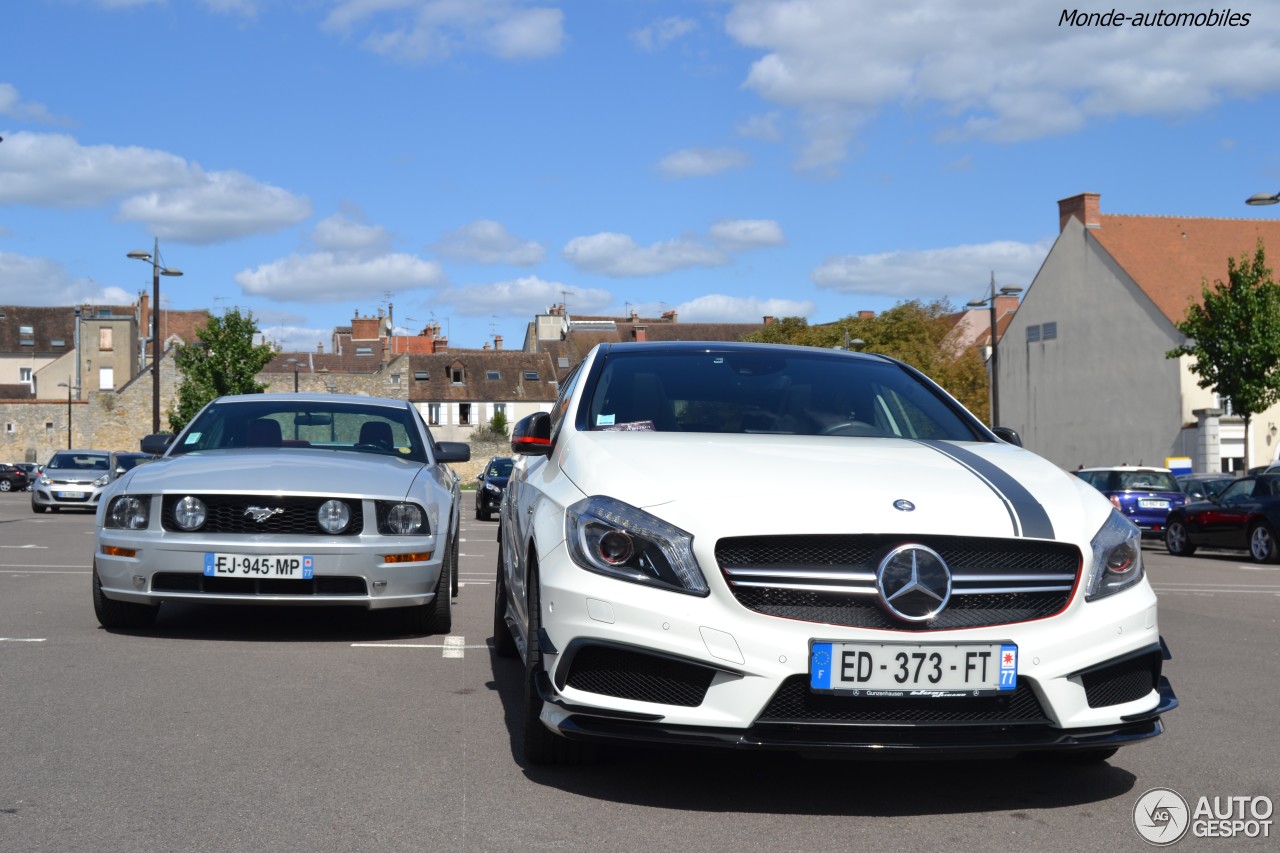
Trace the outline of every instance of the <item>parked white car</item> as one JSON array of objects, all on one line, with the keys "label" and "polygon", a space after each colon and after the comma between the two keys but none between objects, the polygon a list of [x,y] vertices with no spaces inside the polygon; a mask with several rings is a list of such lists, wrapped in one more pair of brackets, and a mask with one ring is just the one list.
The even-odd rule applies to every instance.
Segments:
[{"label": "parked white car", "polygon": [[369,609],[400,608],[405,629],[417,633],[445,633],[451,629],[451,596],[456,595],[460,491],[456,478],[445,463],[466,461],[471,453],[468,444],[435,442],[418,412],[406,401],[328,394],[259,394],[218,398],[205,407],[179,435],[144,439],[144,452],[164,451],[161,459],[131,468],[108,488],[100,501],[93,566],[93,601],[98,620],[106,628],[149,627],[163,603],[177,601],[243,604],[362,606]]},{"label": "parked white car", "polygon": [[1143,573],[1140,531],[1092,487],[1020,447],[1011,431],[992,432],[920,372],[885,357],[812,348],[720,343],[600,344],[561,385],[554,411],[523,418],[514,429],[511,448],[519,458],[502,505],[494,632],[495,653],[523,660],[523,756],[532,763],[574,763],[587,742],[630,741],[875,756],[1063,751],[1075,760],[1105,760],[1121,745],[1155,737],[1177,701],[1161,669],[1167,653],[1158,631],[1156,598]]}]

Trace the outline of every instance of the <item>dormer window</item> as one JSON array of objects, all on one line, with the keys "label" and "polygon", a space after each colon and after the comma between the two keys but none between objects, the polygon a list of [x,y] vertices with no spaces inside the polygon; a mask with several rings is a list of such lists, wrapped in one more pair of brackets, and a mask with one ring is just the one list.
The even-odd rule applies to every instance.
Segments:
[{"label": "dormer window", "polygon": [[540,377],[538,371],[526,371],[522,374],[524,379],[530,381],[539,381]]},{"label": "dormer window", "polygon": [[356,346],[356,356],[365,355],[373,355],[373,348],[370,346]]},{"label": "dormer window", "polygon": [[463,368],[459,363],[458,365],[454,365],[449,368],[451,385],[464,385],[464,375]]},{"label": "dormer window", "polygon": [[500,380],[500,372],[496,370],[487,370],[486,373],[486,379],[490,381],[495,381]]}]

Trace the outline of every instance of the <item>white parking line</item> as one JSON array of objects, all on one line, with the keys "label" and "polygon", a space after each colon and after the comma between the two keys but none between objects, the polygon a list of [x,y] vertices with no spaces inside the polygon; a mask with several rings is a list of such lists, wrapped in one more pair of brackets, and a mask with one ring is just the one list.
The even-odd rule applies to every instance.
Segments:
[{"label": "white parking line", "polygon": [[[0,564],[0,574],[6,573],[11,574],[88,574],[92,571],[77,566],[54,566],[50,567],[46,564]],[[77,569],[77,571],[45,571],[44,568],[67,569]],[[12,568],[16,571],[8,571]]]},{"label": "white parking line", "polygon": [[0,642],[24,642],[37,643],[46,641],[46,638],[18,638],[0,637]]},{"label": "white parking line", "polygon": [[443,643],[420,644],[412,643],[352,643],[352,648],[421,649],[441,649],[443,658],[464,658],[466,649],[488,649],[488,644],[465,644],[465,637],[451,635],[445,637]]}]

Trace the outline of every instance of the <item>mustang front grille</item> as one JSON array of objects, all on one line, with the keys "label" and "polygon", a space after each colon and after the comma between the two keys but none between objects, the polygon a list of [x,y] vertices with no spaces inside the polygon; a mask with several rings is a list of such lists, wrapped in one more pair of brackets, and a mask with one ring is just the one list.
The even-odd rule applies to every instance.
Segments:
[{"label": "mustang front grille", "polygon": [[[329,534],[319,527],[315,513],[325,501],[330,500],[329,496],[285,496],[194,494],[207,506],[208,516],[205,524],[196,531],[185,531],[174,522],[174,506],[186,495],[169,493],[163,497],[162,524],[165,531],[177,533],[254,534],[281,534],[323,536],[357,536],[363,530],[363,501],[353,498],[341,498],[351,510],[351,522],[342,534]],[[282,509],[261,522],[255,521],[252,513],[247,512],[250,506],[269,510]]]},{"label": "mustang front grille", "polygon": [[[968,537],[881,535],[739,536],[718,541],[715,556],[735,598],[748,609],[771,616],[850,627],[923,631],[991,626],[1043,618],[1060,612],[1068,604],[1081,570],[1081,554],[1074,545],[1038,540],[997,540]],[[951,570],[952,590],[948,604],[935,618],[921,622],[904,622],[887,613],[878,595],[875,573],[880,557],[896,546],[909,542],[936,550]]]}]

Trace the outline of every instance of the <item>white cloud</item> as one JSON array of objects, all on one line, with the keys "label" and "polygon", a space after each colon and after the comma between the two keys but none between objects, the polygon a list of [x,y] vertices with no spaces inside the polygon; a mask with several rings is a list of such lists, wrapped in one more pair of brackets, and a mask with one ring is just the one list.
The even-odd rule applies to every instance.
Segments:
[{"label": "white cloud", "polygon": [[441,60],[459,52],[476,50],[509,60],[536,59],[556,54],[564,48],[563,11],[557,8],[531,7],[521,0],[343,0],[336,4],[322,24],[324,30],[348,36],[364,31],[363,45],[368,50],[408,62]]},{"label": "white cloud", "polygon": [[[544,312],[549,305],[559,303],[567,299],[575,313],[591,313],[603,310],[613,303],[613,295],[606,290],[583,288],[558,282],[546,281],[535,276],[487,284],[472,284],[448,290],[441,294],[440,299],[455,306],[460,314],[474,316],[497,315],[507,317],[525,317]],[[563,294],[567,291],[571,294],[567,298]]]},{"label": "white cloud", "polygon": [[252,234],[273,232],[302,221],[312,214],[310,201],[280,188],[260,183],[237,171],[204,173],[197,168],[195,178],[188,185],[149,193],[130,198],[121,203],[119,214],[122,219],[142,222],[159,238],[197,244],[211,244]]},{"label": "white cloud", "polygon": [[764,316],[782,317],[799,316],[806,317],[815,310],[815,302],[772,298],[766,300],[755,297],[737,297],[720,294],[709,294],[681,304],[677,310],[681,322],[703,322],[744,323],[761,322]]},{"label": "white cloud", "polygon": [[67,208],[101,205],[128,193],[183,185],[192,181],[193,169],[184,159],[165,152],[132,146],[120,147],[106,145],[82,146],[69,135],[19,132],[6,136],[0,147],[0,203]]},{"label": "white cloud", "polygon": [[1034,244],[1003,241],[926,250],[900,251],[866,255],[848,255],[829,258],[812,272],[811,278],[820,287],[844,293],[925,299],[946,298],[959,303],[981,296],[993,272],[1001,284],[1028,285],[1037,273],[1052,244],[1051,238]]},{"label": "white cloud", "polygon": [[446,278],[439,264],[410,255],[397,253],[368,258],[339,255],[327,251],[306,255],[294,255],[236,274],[233,279],[248,293],[279,301],[324,302],[374,300],[387,291],[402,292],[423,288],[434,288],[443,284]]},{"label": "white cloud", "polygon": [[627,234],[603,232],[594,235],[572,238],[562,251],[563,256],[579,270],[616,277],[634,277],[660,275],[684,268],[719,266],[728,263],[728,258],[722,251],[688,239],[676,239],[641,247]]},{"label": "white cloud", "polygon": [[0,82],[0,115],[6,115],[19,120],[50,124],[67,124],[67,120],[54,117],[43,104],[22,100],[17,88],[10,84]]},{"label": "white cloud", "polygon": [[527,266],[539,263],[545,255],[545,247],[534,241],[521,239],[509,233],[501,223],[491,220],[478,220],[444,235],[435,248],[441,255],[454,260],[487,264],[503,264]]},{"label": "white cloud", "polygon": [[123,305],[134,303],[134,297],[119,287],[101,285],[91,279],[74,278],[61,263],[50,259],[29,257],[0,251],[0,304],[50,306],[83,304],[87,303]]},{"label": "white cloud", "polygon": [[312,234],[312,241],[318,249],[339,253],[383,253],[389,250],[393,237],[384,227],[365,225],[342,214],[334,214],[318,223]]},{"label": "white cloud", "polygon": [[714,149],[692,148],[675,152],[662,159],[657,166],[658,170],[666,176],[672,178],[698,177],[717,174],[733,168],[745,167],[751,161],[746,153],[732,148],[720,148]]},{"label": "white cloud", "polygon": [[767,113],[750,116],[735,126],[736,132],[743,137],[768,142],[778,142],[784,137],[779,125],[782,115],[775,110]]},{"label": "white cloud", "polygon": [[[955,135],[1010,141],[1074,132],[1096,118],[1123,115],[1178,117],[1198,112],[1227,97],[1251,97],[1280,88],[1280,18],[1254,13],[1248,27],[1175,26],[1098,28],[1061,25],[1059,8],[988,0],[903,0],[890,4],[836,0],[736,0],[726,18],[726,31],[741,44],[764,53],[751,67],[743,84],[767,101],[796,109],[810,140],[798,160],[801,167],[824,168],[840,161],[855,130],[879,109],[891,105],[934,109],[947,118]],[[1205,13],[1207,8],[1176,1],[1164,9]]]},{"label": "white cloud", "polygon": [[630,38],[645,51],[652,52],[662,50],[670,44],[694,31],[697,27],[697,22],[693,19],[677,16],[671,16],[653,23],[632,33]]},{"label": "white cloud", "polygon": [[709,231],[709,237],[724,248],[731,250],[741,250],[759,247],[784,245],[786,241],[779,224],[772,220],[724,220],[714,224]]}]

